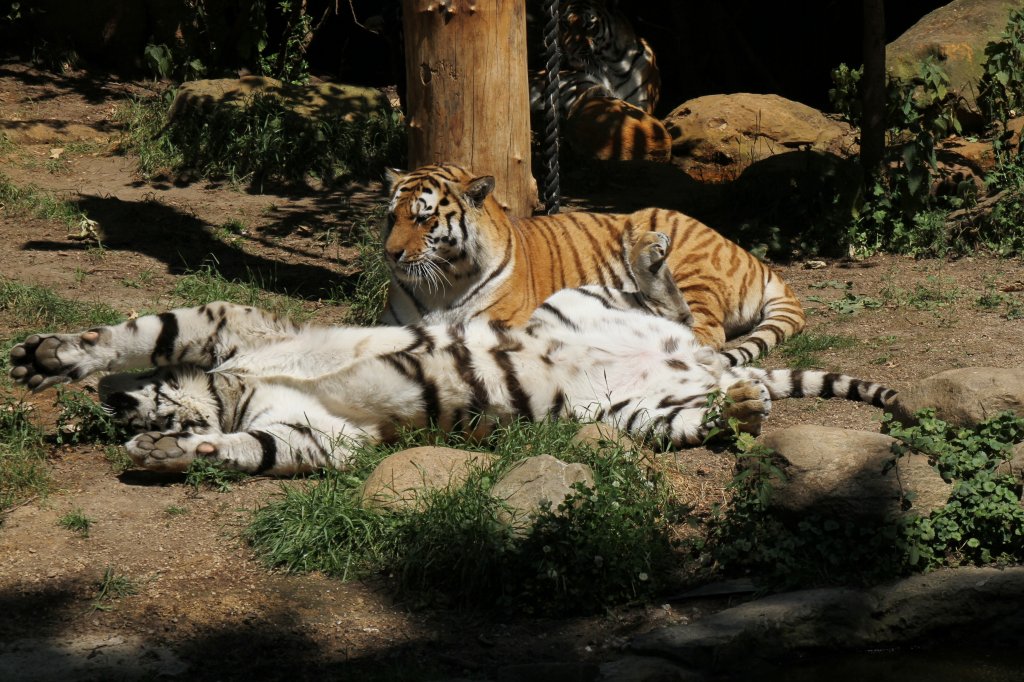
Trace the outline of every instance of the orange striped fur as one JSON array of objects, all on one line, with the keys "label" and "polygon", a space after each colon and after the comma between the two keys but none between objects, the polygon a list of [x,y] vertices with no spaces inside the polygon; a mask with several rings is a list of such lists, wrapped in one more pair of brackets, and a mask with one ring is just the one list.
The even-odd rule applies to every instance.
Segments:
[{"label": "orange striped fur", "polygon": [[637,283],[627,264],[629,249],[645,232],[663,232],[672,239],[668,264],[693,314],[695,335],[704,343],[718,350],[737,335],[748,335],[726,353],[734,364],[742,364],[802,330],[805,320],[801,305],[790,287],[768,266],[709,227],[680,212],[651,208],[628,214],[568,213],[522,219],[509,219],[493,197],[494,179],[489,176],[476,177],[454,164],[429,165],[406,174],[389,170],[392,188],[387,225],[383,233],[385,258],[391,273],[387,306],[382,320],[388,324],[462,322],[481,317],[514,326],[523,325],[538,306],[555,291],[594,283],[634,291]]}]

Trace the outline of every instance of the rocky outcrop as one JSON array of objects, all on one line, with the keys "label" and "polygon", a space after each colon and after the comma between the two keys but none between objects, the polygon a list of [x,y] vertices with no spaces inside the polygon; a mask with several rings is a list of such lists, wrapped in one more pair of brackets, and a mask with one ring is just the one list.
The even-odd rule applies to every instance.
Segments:
[{"label": "rocky outcrop", "polygon": [[803,104],[775,95],[739,93],[703,96],[683,103],[666,117],[665,124],[672,137],[673,162],[684,168],[704,164],[727,166],[737,175],[746,167],[764,158],[797,150],[814,150],[845,157],[857,152],[856,132],[849,124],[827,117],[819,111]]},{"label": "rocky outcrop", "polygon": [[1024,416],[1024,368],[995,368],[977,367],[950,370],[942,372],[917,382],[914,386],[899,393],[891,407],[895,418],[906,424],[912,423],[914,413],[925,408],[934,408],[938,418],[957,426],[968,428],[1007,410]]},{"label": "rocky outcrop", "polygon": [[889,448],[895,439],[883,434],[812,425],[798,425],[763,435],[760,441],[774,450],[781,460],[787,480],[775,485],[771,505],[780,512],[796,514],[818,513],[830,517],[891,519],[907,512],[922,516],[945,505],[953,486],[944,481],[925,456],[914,454],[900,458],[891,466],[894,456]]},{"label": "rocky outcrop", "polygon": [[962,98],[961,121],[968,124],[979,117],[975,100],[985,58],[985,48],[987,44],[1000,38],[1007,23],[1010,10],[1020,7],[1020,2],[1013,0],[955,0],[926,15],[886,47],[886,68],[892,76],[907,80],[917,75],[924,60],[933,57],[950,78],[950,89]]},{"label": "rocky outcrop", "polygon": [[490,466],[497,459],[496,455],[432,446],[423,446],[400,451],[382,460],[362,485],[361,498],[364,506],[397,509],[422,507],[427,496],[434,490],[461,486],[472,472]]}]

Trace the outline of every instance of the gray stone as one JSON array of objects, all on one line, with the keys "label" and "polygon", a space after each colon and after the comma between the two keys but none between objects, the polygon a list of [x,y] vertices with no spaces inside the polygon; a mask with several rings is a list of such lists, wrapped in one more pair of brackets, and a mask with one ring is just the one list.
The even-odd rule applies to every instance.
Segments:
[{"label": "gray stone", "polygon": [[553,511],[573,492],[573,484],[582,483],[588,487],[594,487],[594,476],[589,466],[582,464],[568,464],[546,454],[525,459],[502,476],[491,489],[491,495],[506,502],[507,509],[502,512],[502,521],[518,528],[528,527],[530,517],[538,512],[546,502]]},{"label": "gray stone", "polygon": [[705,679],[704,675],[661,658],[638,656],[628,656],[602,664],[597,682],[699,682]]},{"label": "gray stone", "polygon": [[991,633],[1018,623],[1020,619],[1019,605],[1024,597],[1024,566],[1003,569],[970,567],[935,571],[863,591],[842,588],[809,590],[780,594],[726,609],[686,625],[673,625],[635,637],[628,648],[636,654],[662,656],[704,669],[739,668],[756,659],[783,659],[795,652],[854,650],[912,644],[941,633],[957,632],[959,642],[985,642]]},{"label": "gray stone", "polygon": [[914,454],[900,458],[894,467],[885,472],[887,464],[894,458],[889,446],[896,440],[883,434],[812,425],[797,425],[762,436],[760,441],[779,455],[787,480],[777,485],[772,498],[772,506],[785,512],[804,514],[812,511],[835,517],[892,518],[904,513],[907,500],[913,513],[925,515],[947,503],[952,486],[943,480],[924,456]]},{"label": "gray stone", "polygon": [[497,459],[496,455],[432,446],[422,446],[401,451],[382,460],[364,483],[361,492],[362,504],[367,507],[390,508],[421,508],[427,494],[434,490],[461,486],[473,471],[487,468]]},{"label": "gray stone", "polygon": [[1024,368],[1011,368],[978,367],[944,371],[920,381],[908,389],[900,392],[891,406],[894,417],[906,424],[912,423],[914,413],[923,408],[935,408],[937,417],[958,427],[971,427],[1004,411],[1011,411],[1018,415],[1024,415]]}]

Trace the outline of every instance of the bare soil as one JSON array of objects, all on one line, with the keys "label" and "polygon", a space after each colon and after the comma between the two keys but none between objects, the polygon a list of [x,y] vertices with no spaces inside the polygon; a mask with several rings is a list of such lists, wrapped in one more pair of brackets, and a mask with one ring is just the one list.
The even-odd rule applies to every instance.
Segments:
[{"label": "bare soil", "polygon": [[[354,679],[418,679],[435,676],[490,676],[502,665],[551,661],[597,662],[618,656],[631,635],[668,623],[687,622],[724,603],[665,600],[666,604],[623,608],[601,616],[559,619],[415,609],[391,599],[383,582],[345,583],[319,575],[287,575],[261,567],[238,536],[253,511],[294,483],[252,478],[227,492],[195,491],[180,478],[130,470],[118,476],[95,446],[53,447],[51,493],[26,502],[0,518],[0,679],[131,679],[161,675],[191,679],[278,678],[304,679],[342,673]],[[376,184],[260,194],[226,184],[141,181],[133,158],[119,153],[113,112],[126,97],[146,93],[148,86],[75,73],[60,76],[9,63],[0,65],[0,127],[16,145],[0,157],[0,170],[18,186],[32,184],[75,201],[104,231],[103,250],[69,238],[65,225],[0,210],[0,274],[18,281],[46,286],[69,298],[106,303],[125,314],[165,307],[175,282],[189,269],[213,262],[228,277],[259,273],[269,289],[300,295],[317,322],[337,322],[345,311],[322,301],[334,287],[351,288],[357,271],[351,231],[383,197]],[[810,310],[808,333],[845,335],[856,340],[851,347],[818,353],[820,365],[901,388],[944,369],[971,366],[1018,367],[1024,324],[1013,312],[1024,308],[1024,270],[1020,262],[979,255],[950,262],[878,256],[859,262],[794,263],[778,268]],[[723,500],[732,462],[723,456],[699,449],[660,456],[677,494],[700,512]],[[778,403],[766,429],[808,422],[877,431],[878,410],[844,401],[794,400]],[[135,581],[138,592],[93,609],[100,579],[108,568]],[[74,508],[95,520],[87,538],[58,527],[57,519]],[[625,178],[614,192],[602,192],[601,205],[630,209],[637,196]],[[669,205],[680,198],[674,187],[664,183],[643,188],[644,203]],[[877,300],[882,304],[842,315],[826,303],[846,295]],[[42,422],[53,425],[53,395],[29,396]],[[27,331],[18,321],[0,312],[0,340]],[[242,221],[246,233],[228,235],[217,229],[230,221]],[[75,139],[97,143],[80,154],[65,150]],[[1003,296],[994,306],[977,303],[985,293]],[[765,364],[783,367],[786,358],[775,352]],[[575,205],[595,205],[594,198],[578,197]]]}]

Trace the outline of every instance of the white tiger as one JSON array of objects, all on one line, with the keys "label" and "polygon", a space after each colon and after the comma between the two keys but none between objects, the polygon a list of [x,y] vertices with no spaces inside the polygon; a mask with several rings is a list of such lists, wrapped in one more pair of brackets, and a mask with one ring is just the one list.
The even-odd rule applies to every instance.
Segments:
[{"label": "white tiger", "polygon": [[825,372],[729,367],[727,357],[700,344],[685,324],[690,314],[664,263],[669,239],[661,233],[648,233],[629,257],[640,291],[628,293],[595,285],[562,291],[548,298],[523,328],[508,328],[494,322],[373,328],[301,326],[261,310],[222,302],[167,312],[73,334],[34,335],[11,350],[11,379],[36,391],[97,372],[158,367],[149,373],[105,375],[100,382],[100,398],[109,411],[139,432],[126,445],[134,464],[154,470],[183,471],[198,457],[246,472],[280,475],[343,467],[359,442],[387,440],[401,427],[435,425],[481,437],[496,425],[518,418],[537,420],[562,417],[604,422],[665,446],[700,444],[716,421],[708,418],[708,394],[721,390],[729,396],[721,418],[737,417],[746,430],[757,432],[774,399],[795,396],[838,396],[884,406],[895,392],[876,384]]}]

